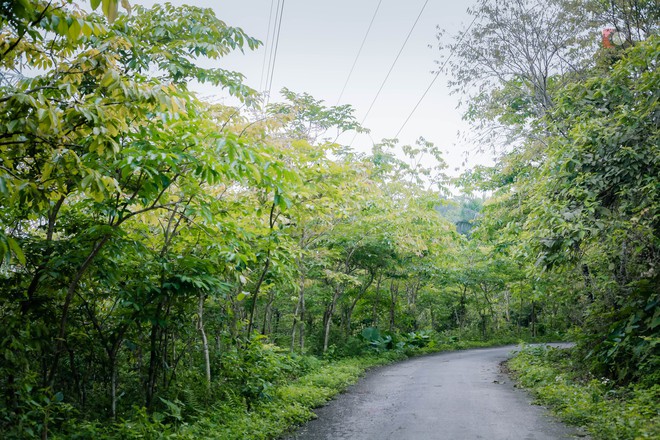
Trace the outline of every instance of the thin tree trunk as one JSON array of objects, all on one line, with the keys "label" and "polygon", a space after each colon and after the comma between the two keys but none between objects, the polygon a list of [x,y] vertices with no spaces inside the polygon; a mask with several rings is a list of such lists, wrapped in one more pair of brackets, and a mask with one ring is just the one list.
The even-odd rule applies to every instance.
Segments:
[{"label": "thin tree trunk", "polygon": [[324,354],[328,349],[329,337],[330,330],[332,322],[332,316],[334,312],[337,301],[341,293],[341,287],[335,287],[332,300],[330,304],[326,309],[324,336],[323,350]]},{"label": "thin tree trunk", "polygon": [[159,335],[159,327],[157,323],[152,324],[150,339],[150,354],[146,388],[146,398],[145,405],[148,410],[151,410],[153,402],[153,398],[155,393],[156,381],[156,376],[158,360],[158,355],[157,350]]},{"label": "thin tree trunk", "polygon": [[206,377],[207,391],[210,391],[211,385],[211,372],[210,361],[209,346],[207,337],[204,326],[203,317],[203,313],[205,297],[204,293],[200,293],[199,297],[198,308],[198,328],[200,332],[202,340],[202,346],[204,358],[205,376]]},{"label": "thin tree trunk", "polygon": [[300,312],[299,334],[300,346],[300,353],[303,354],[305,347],[305,333],[306,329],[305,324],[305,297],[301,292],[300,301],[301,305]]},{"label": "thin tree trunk", "polygon": [[531,317],[532,337],[536,338],[535,337],[537,336],[536,331],[536,325],[535,306],[535,302],[536,301],[532,300],[531,305]]},{"label": "thin tree trunk", "polygon": [[398,292],[398,282],[396,283],[392,279],[390,286],[390,299],[389,322],[389,331],[392,332],[394,328],[395,322],[395,311],[396,303]]},{"label": "thin tree trunk", "polygon": [[518,331],[518,335],[520,335],[521,329],[521,320],[523,312],[523,306],[524,306],[522,294],[522,290],[521,288],[520,297],[520,307],[517,322]]},{"label": "thin tree trunk", "polygon": [[291,339],[290,350],[292,354],[295,351],[296,335],[296,329],[298,325],[297,320],[300,310],[300,297],[299,297],[295,307],[293,315],[293,319],[291,335]]},{"label": "thin tree trunk", "polygon": [[329,334],[332,321],[332,313],[330,312],[325,312],[327,313],[324,331],[324,335],[323,352],[324,353],[326,352],[328,348],[329,338]]},{"label": "thin tree trunk", "polygon": [[64,345],[69,308],[81,279],[103,246],[111,236],[105,235],[95,243],[92,249],[83,263],[79,268],[73,278],[68,287],[64,303],[62,307],[62,313],[60,320],[59,328],[54,357],[51,366],[47,381],[52,387],[56,375],[62,350]]},{"label": "thin tree trunk", "polygon": [[115,356],[110,360],[111,364],[111,416],[113,420],[116,420],[117,412],[117,391],[118,373],[118,369],[117,362]]},{"label": "thin tree trunk", "polygon": [[271,333],[272,309],[272,305],[274,301],[275,296],[271,288],[268,293],[268,298],[264,313],[262,325],[262,335],[266,335]]},{"label": "thin tree trunk", "polygon": [[256,308],[259,291],[269,269],[271,261],[271,251],[270,244],[272,239],[272,235],[277,218],[279,214],[275,214],[276,203],[273,201],[270,211],[269,220],[269,224],[270,234],[268,238],[268,245],[265,265],[260,277],[253,291],[253,301],[250,313],[247,331],[248,338],[252,337],[251,336],[254,324],[254,316]]},{"label": "thin tree trunk", "polygon": [[373,327],[377,327],[378,323],[378,312],[377,308],[379,300],[380,288],[382,277],[382,272],[381,272],[378,277],[374,298],[372,312],[372,325]]},{"label": "thin tree trunk", "polygon": [[345,328],[347,337],[351,336],[351,325],[352,315],[356,306],[358,301],[363,297],[367,290],[372,284],[375,278],[375,274],[372,272],[370,272],[368,280],[361,286],[360,290],[354,299],[350,304],[346,311],[345,318]]},{"label": "thin tree trunk", "polygon": [[[272,312],[275,316],[275,325],[274,329],[271,329],[269,325],[269,333],[274,334],[276,338],[279,331],[280,320],[281,318],[281,313],[279,309],[275,308]],[[271,318],[272,320],[272,315]]]},{"label": "thin tree trunk", "polygon": [[256,308],[258,296],[259,291],[262,284],[268,271],[270,264],[270,250],[269,252],[266,261],[259,280],[253,291],[253,302],[251,308],[248,325],[247,332],[248,338],[251,337],[252,332],[254,324],[254,316]]}]

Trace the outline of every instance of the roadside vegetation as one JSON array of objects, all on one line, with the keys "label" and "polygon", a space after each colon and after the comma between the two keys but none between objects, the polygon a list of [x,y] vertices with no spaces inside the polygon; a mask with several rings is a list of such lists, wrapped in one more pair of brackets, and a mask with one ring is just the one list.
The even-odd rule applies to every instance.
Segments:
[{"label": "roadside vegetation", "polygon": [[548,407],[564,421],[570,424],[583,426],[594,439],[610,440],[619,439],[655,439],[660,437],[660,385],[657,377],[647,377],[644,382],[622,386],[607,378],[594,376],[590,371],[585,369],[581,358],[571,349],[559,349],[543,346],[531,346],[526,348],[507,363],[509,367],[514,373],[522,387],[531,391],[536,398],[536,403]]},{"label": "roadside vegetation", "polygon": [[59,420],[61,424],[54,439],[94,439],[141,438],[181,440],[202,438],[223,440],[228,439],[263,440],[277,438],[294,430],[302,424],[316,417],[313,411],[356,382],[369,369],[416,356],[454,350],[489,347],[512,343],[513,338],[482,341],[459,341],[425,333],[394,336],[396,343],[388,348],[364,337],[358,350],[350,356],[331,354],[325,357],[309,355],[291,355],[288,351],[271,344],[255,343],[247,351],[258,350],[258,358],[253,358],[255,365],[243,361],[246,379],[214,384],[219,387],[229,387],[240,392],[225,394],[209,406],[197,401],[189,391],[173,401],[163,400],[162,409],[150,415],[137,405],[132,415],[109,426],[95,421],[85,422]]},{"label": "roadside vegetation", "polygon": [[[270,104],[244,84],[242,74],[217,67],[231,50],[253,50],[263,43],[222,21],[211,9],[162,3],[150,9],[112,0],[89,0],[94,14],[68,0],[0,2],[0,404],[0,430],[5,438],[270,438],[311,417],[311,410],[357,379],[364,369],[419,353],[508,342],[556,340],[579,334],[569,361],[601,383],[625,404],[602,432],[636,432],[642,416],[658,414],[657,386],[660,367],[660,211],[659,12],[654,1],[477,1],[473,26],[442,49],[450,49],[454,88],[465,96],[465,116],[474,123],[474,144],[498,154],[494,167],[476,167],[455,180],[448,177],[439,147],[421,137],[413,146],[385,138],[363,154],[335,142],[341,132],[364,131],[349,105],[329,106],[307,94],[286,89]],[[216,86],[242,104],[231,106],[204,101],[188,89],[192,81]],[[621,31],[616,44],[600,45],[601,27],[609,24]],[[547,364],[569,362],[559,355],[547,355]],[[575,399],[569,410],[588,404]]]}]

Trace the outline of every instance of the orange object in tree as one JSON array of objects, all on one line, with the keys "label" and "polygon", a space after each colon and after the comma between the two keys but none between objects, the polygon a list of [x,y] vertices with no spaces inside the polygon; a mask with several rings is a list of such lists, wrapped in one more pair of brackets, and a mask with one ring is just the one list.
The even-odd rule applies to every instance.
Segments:
[{"label": "orange object in tree", "polygon": [[602,43],[603,47],[608,48],[613,48],[614,46],[612,41],[612,37],[616,31],[616,29],[612,28],[604,28],[602,31]]}]

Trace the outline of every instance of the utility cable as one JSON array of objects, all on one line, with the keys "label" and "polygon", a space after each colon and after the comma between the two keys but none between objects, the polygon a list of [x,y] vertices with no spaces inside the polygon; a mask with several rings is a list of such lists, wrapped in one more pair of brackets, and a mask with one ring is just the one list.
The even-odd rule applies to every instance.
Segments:
[{"label": "utility cable", "polygon": [[268,65],[266,71],[266,76],[264,84],[264,88],[263,92],[266,93],[268,92],[267,88],[269,80],[271,70],[273,54],[274,50],[274,42],[276,34],[277,24],[279,16],[280,4],[281,0],[278,0],[277,3],[273,28],[273,32],[271,40],[270,51],[268,59]]},{"label": "utility cable", "polygon": [[[283,12],[285,0],[281,0],[281,6],[279,12],[279,21],[277,24],[277,33],[275,39],[274,50],[274,54],[272,58],[272,67],[270,70],[270,79],[268,83],[267,95],[266,100],[267,105],[270,98],[270,94],[272,86],[275,68],[276,59],[277,55],[281,30]],[[276,19],[277,22],[277,16]]]},{"label": "utility cable", "polygon": [[266,40],[264,47],[264,55],[262,63],[261,77],[260,79],[259,90],[263,92],[264,75],[266,71],[266,63],[268,52],[270,40],[271,29],[271,25],[273,16],[273,12],[274,0],[271,0],[271,4],[270,9]]},{"label": "utility cable", "polygon": [[[395,66],[408,41],[418,22],[429,0],[426,0],[423,5],[416,19],[406,37],[403,43],[386,76],[382,82],[377,92],[360,124],[363,125],[373,107],[383,88]],[[351,146],[357,136],[358,133],[356,132],[349,146]]]},{"label": "utility cable", "polygon": [[[447,58],[439,69],[434,76],[432,80],[407,117],[402,125],[399,129],[394,137],[397,138],[421,103],[439,76],[439,74],[443,71],[447,64],[454,54],[454,50],[452,50]],[[454,47],[457,47],[462,41],[478,17],[477,14],[461,36]]]},{"label": "utility cable", "polygon": [[268,87],[269,79],[271,74],[271,70],[273,62],[273,56],[275,48],[275,43],[277,32],[277,26],[279,18],[279,13],[281,4],[281,0],[277,0],[277,4],[275,8],[275,17],[273,27],[273,32],[271,40],[270,50],[267,69],[266,70],[266,76],[264,84],[264,92],[266,95],[266,101],[268,98],[269,92]]},{"label": "utility cable", "polygon": [[336,105],[339,104],[348,84],[361,53],[371,29],[377,14],[383,0],[379,0],[368,27],[358,51],[342,89],[338,99],[337,100]]}]

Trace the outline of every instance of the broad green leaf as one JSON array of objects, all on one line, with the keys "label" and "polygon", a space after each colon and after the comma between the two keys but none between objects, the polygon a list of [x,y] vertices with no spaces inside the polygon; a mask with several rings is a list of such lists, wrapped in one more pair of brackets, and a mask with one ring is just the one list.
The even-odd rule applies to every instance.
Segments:
[{"label": "broad green leaf", "polygon": [[111,25],[115,20],[117,16],[119,3],[118,0],[102,0],[102,9],[104,14],[108,20]]},{"label": "broad green leaf", "polygon": [[17,259],[22,265],[26,265],[26,258],[24,254],[17,241],[11,237],[7,237],[7,241],[9,248]]}]

